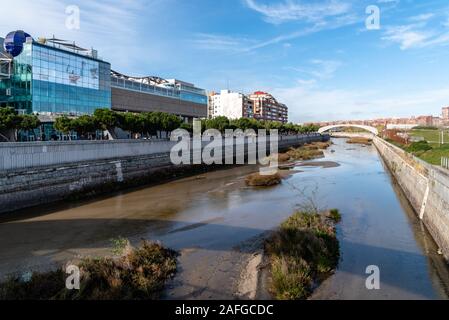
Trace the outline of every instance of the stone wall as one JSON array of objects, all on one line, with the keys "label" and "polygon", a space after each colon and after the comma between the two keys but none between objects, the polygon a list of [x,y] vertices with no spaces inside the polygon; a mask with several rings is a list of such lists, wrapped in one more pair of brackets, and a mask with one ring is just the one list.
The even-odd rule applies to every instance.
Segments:
[{"label": "stone wall", "polygon": [[[127,187],[157,182],[192,173],[210,170],[215,167],[200,165],[172,165],[170,158],[170,151],[175,142],[163,141],[154,142],[142,140],[118,140],[114,141],[43,142],[23,143],[4,143],[0,145],[0,213],[7,212],[43,204],[62,200],[68,197],[84,197],[112,191]],[[279,145],[280,149],[313,141],[329,140],[329,136],[314,135],[282,136]],[[245,152],[248,157],[248,142],[247,142]]]},{"label": "stone wall", "polygon": [[446,259],[449,260],[449,170],[443,169],[439,167],[431,165],[417,158],[412,155],[380,138],[376,137],[374,142],[380,154],[399,184],[417,214],[422,220],[438,245]]}]

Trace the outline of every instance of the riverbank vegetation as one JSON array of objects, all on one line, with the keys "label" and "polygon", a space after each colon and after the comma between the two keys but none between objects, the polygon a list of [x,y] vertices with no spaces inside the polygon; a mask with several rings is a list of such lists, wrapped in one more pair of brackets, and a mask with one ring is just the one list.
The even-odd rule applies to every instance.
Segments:
[{"label": "riverbank vegetation", "polygon": [[332,141],[323,142],[320,141],[316,142],[309,143],[297,148],[290,148],[287,152],[278,154],[278,161],[281,163],[292,161],[306,160],[310,160],[323,157],[324,155],[323,150],[327,149],[332,145]]},{"label": "riverbank vegetation", "polygon": [[352,137],[354,138],[349,138],[347,141],[347,143],[352,144],[372,145],[372,139],[363,137]]},{"label": "riverbank vegetation", "polygon": [[255,173],[251,174],[246,177],[245,182],[247,186],[255,186],[259,187],[263,186],[265,187],[277,185],[281,183],[281,176],[277,171],[276,173],[263,175],[259,173]]},{"label": "riverbank vegetation", "polygon": [[[385,140],[404,150],[425,161],[433,165],[441,165],[441,157],[449,157],[449,132],[445,132],[442,140],[442,131],[434,127],[417,127],[404,133],[397,130],[391,130],[384,136]],[[443,144],[443,139],[445,143]]]},{"label": "riverbank vegetation", "polygon": [[265,242],[265,252],[269,264],[271,277],[270,290],[274,298],[282,300],[293,300],[306,299],[312,292],[313,288],[331,274],[337,267],[340,255],[339,243],[337,238],[335,225],[341,220],[341,216],[337,208],[325,213],[319,213],[315,211],[303,211],[297,212],[280,225],[279,229]]},{"label": "riverbank vegetation", "polygon": [[423,160],[424,161],[433,165],[441,165],[441,157],[449,157],[449,144],[437,145],[429,143],[425,140],[409,143],[402,143],[398,141],[390,139],[385,140],[404,150]]},{"label": "riverbank vegetation", "polygon": [[32,272],[27,276],[11,276],[4,282],[0,284],[0,300],[48,300],[52,299],[61,300],[102,300],[155,299],[159,298],[166,282],[176,271],[176,251],[165,248],[159,243],[143,241],[141,246],[137,248],[132,248],[127,241],[116,240],[113,256],[100,258],[83,258],[77,263],[68,263],[78,266],[80,270],[80,290],[67,290],[66,285],[66,279],[68,275],[63,268],[43,273]]}]

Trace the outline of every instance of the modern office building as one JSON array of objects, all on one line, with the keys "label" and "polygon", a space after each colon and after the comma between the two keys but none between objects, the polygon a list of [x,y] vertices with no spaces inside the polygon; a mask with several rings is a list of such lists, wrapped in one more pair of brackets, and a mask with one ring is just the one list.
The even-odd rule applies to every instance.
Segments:
[{"label": "modern office building", "polygon": [[40,38],[36,40],[24,31],[9,32],[5,39],[0,38],[0,107],[13,107],[20,113],[37,114],[45,123],[51,123],[57,117],[64,114],[74,116],[93,113],[97,108],[112,108],[113,110],[135,112],[160,111],[178,115],[187,121],[197,118],[205,118],[207,114],[207,96],[205,90],[196,87],[190,83],[174,79],[168,80],[157,77],[130,77],[111,70],[111,64],[99,58],[96,50],[82,48],[70,42],[53,37],[49,39]]},{"label": "modern office building", "polygon": [[175,79],[164,79],[157,77],[130,77],[112,70],[111,75],[112,109],[118,111],[140,112],[157,111],[175,114],[190,122],[195,118],[205,118],[207,115],[207,96],[205,90],[195,87],[193,84]]},{"label": "modern office building", "polygon": [[73,115],[92,114],[96,108],[111,108],[110,71],[110,64],[98,58],[95,50],[84,49],[68,42],[57,39],[40,39],[36,41],[30,36],[22,31],[17,31],[9,34],[4,41],[4,46],[6,50],[2,53],[4,58],[10,56],[9,74],[3,72],[0,81],[0,106],[9,106],[14,108],[20,113],[32,113],[42,115],[53,115],[66,114]]},{"label": "modern office building", "polygon": [[288,123],[288,109],[286,105],[279,102],[270,94],[262,91],[256,91],[248,97],[253,101],[254,107],[254,118],[259,120],[270,121],[278,121],[284,123]]},{"label": "modern office building", "polygon": [[208,109],[208,118],[214,118],[220,116],[225,116],[230,119],[249,118],[254,118],[253,109],[253,101],[249,99],[246,95],[237,92],[233,92],[229,90],[221,90],[221,92],[219,93],[212,92],[209,96]]}]

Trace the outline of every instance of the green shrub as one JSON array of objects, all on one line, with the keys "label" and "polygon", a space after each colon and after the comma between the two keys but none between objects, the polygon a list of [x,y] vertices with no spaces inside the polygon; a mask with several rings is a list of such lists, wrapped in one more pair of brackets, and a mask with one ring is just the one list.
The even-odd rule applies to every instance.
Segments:
[{"label": "green shrub", "polygon": [[[272,279],[271,290],[276,299],[287,300],[305,299],[311,293],[314,283],[318,282],[328,275],[335,269],[338,264],[339,258],[339,245],[336,235],[334,223],[334,218],[322,214],[305,212],[298,212],[282,223],[280,227],[267,241],[265,247],[265,251],[269,259]],[[333,210],[335,218],[337,212]]]},{"label": "green shrub", "polygon": [[428,143],[428,142],[424,140],[422,141],[414,142],[409,145],[406,149],[407,152],[415,153],[420,152],[424,152],[432,149],[432,148]]}]

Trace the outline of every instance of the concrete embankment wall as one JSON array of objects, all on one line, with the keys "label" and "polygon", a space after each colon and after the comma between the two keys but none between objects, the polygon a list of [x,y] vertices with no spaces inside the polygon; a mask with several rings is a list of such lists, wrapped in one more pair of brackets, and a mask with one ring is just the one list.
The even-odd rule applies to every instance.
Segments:
[{"label": "concrete embankment wall", "polygon": [[396,179],[417,214],[422,220],[441,249],[443,254],[448,261],[449,259],[449,170],[443,169],[439,167],[431,165],[417,158],[412,155],[380,138],[374,137],[374,143],[383,159]]},{"label": "concrete embankment wall", "polygon": [[[62,200],[68,197],[83,197],[115,190],[126,187],[153,183],[191,173],[211,170],[210,166],[200,165],[173,165],[170,158],[170,151],[176,143],[169,141],[118,140],[112,141],[41,142],[23,143],[0,143],[0,214],[29,207]],[[284,136],[280,137],[279,148],[283,149],[308,142],[328,140],[329,136],[313,135]],[[248,150],[252,150],[251,146],[256,141],[246,141],[244,154],[248,155]],[[225,154],[223,146],[223,160]],[[208,144],[204,142],[203,147]]]}]

